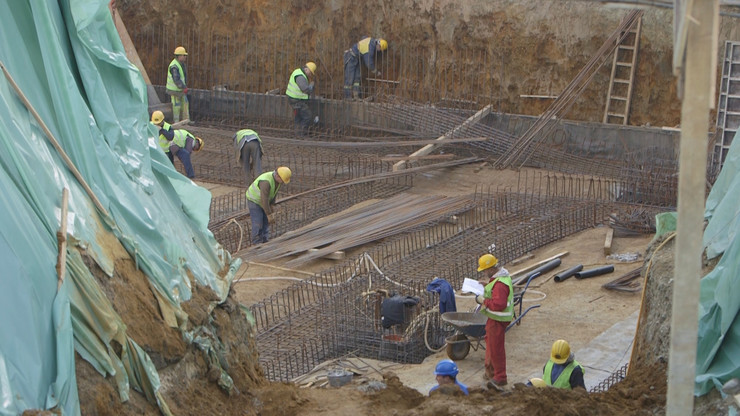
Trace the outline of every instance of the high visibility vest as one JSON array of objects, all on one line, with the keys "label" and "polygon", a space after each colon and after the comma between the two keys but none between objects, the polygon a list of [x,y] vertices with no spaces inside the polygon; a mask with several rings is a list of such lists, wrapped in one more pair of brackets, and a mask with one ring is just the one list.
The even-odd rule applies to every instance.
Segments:
[{"label": "high visibility vest", "polygon": [[176,66],[179,72],[180,80],[186,85],[187,85],[184,72],[182,67],[179,61],[175,57],[168,67],[167,78],[166,89],[173,91],[182,91],[177,85],[174,81],[171,70],[173,66]]},{"label": "high visibility vest", "polygon": [[512,322],[514,314],[513,299],[513,290],[511,276],[501,276],[488,283],[484,288],[484,298],[488,299],[492,299],[492,292],[494,285],[498,282],[504,283],[508,286],[509,290],[507,301],[507,305],[503,311],[492,311],[484,306],[480,311],[482,313],[491,319],[502,322]]},{"label": "high visibility vest", "polygon": [[296,76],[305,76],[308,81],[308,77],[304,73],[301,68],[296,68],[290,76],[288,85],[286,89],[286,94],[290,97],[295,99],[306,100],[309,98],[308,94],[304,93],[299,87],[295,80]]},{"label": "high visibility vest", "polygon": [[258,134],[252,130],[250,129],[242,129],[244,130],[240,130],[236,133],[237,139],[237,144],[239,144],[243,138],[247,137],[248,136],[255,136],[257,140],[261,143],[262,143],[260,138]]},{"label": "high visibility vest", "polygon": [[553,360],[549,360],[546,365],[544,371],[543,378],[545,382],[548,386],[552,386],[557,388],[568,389],[572,389],[572,386],[570,384],[570,379],[571,375],[575,368],[580,367],[585,376],[585,372],[582,366],[575,360],[568,364],[563,370],[553,384],[552,379],[552,371],[554,364]]},{"label": "high visibility vest", "polygon": [[259,181],[267,181],[270,185],[269,201],[273,201],[279,189],[281,184],[276,183],[273,175],[274,171],[271,171],[260,174],[250,186],[245,193],[247,200],[256,203],[264,209],[266,208],[261,206],[261,193],[259,187]]},{"label": "high visibility vest", "polygon": [[194,141],[194,136],[186,130],[182,129],[178,129],[174,131],[174,137],[172,143],[178,145],[181,149],[185,149],[188,137],[192,137]]},{"label": "high visibility vest", "polygon": [[368,53],[369,49],[370,43],[372,39],[371,37],[368,37],[364,38],[358,42],[357,41],[357,46],[359,53],[363,55]]},{"label": "high visibility vest", "polygon": [[[168,153],[169,151],[170,142],[164,135],[160,134],[158,139],[159,141],[159,146],[163,149],[165,153]],[[163,124],[161,128],[165,130],[171,130],[171,126],[168,122],[163,122]]]}]

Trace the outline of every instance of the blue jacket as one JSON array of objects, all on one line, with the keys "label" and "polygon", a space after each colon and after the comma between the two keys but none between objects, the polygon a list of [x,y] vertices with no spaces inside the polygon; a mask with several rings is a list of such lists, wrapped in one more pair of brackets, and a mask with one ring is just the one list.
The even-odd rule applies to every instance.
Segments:
[{"label": "blue jacket", "polygon": [[439,309],[440,314],[447,312],[456,312],[456,305],[454,291],[451,285],[446,280],[439,278],[434,278],[427,286],[425,290],[439,293],[440,302]]},{"label": "blue jacket", "polygon": [[[368,48],[368,50],[366,53],[362,53],[359,49],[357,43],[354,44],[351,49],[353,53],[361,59],[369,70],[371,71],[375,70],[375,65],[374,61],[378,42],[377,39],[370,37]],[[362,40],[367,39],[366,37]]]}]

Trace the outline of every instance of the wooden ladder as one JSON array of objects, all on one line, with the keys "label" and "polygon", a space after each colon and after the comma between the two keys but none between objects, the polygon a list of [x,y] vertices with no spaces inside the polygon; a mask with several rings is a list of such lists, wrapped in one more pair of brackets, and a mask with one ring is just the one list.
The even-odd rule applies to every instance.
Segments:
[{"label": "wooden ladder", "polygon": [[633,83],[636,65],[636,61],[639,48],[639,41],[641,30],[641,16],[624,35],[620,43],[614,53],[611,75],[605,110],[603,119],[603,123],[618,124],[626,125],[628,122]]}]

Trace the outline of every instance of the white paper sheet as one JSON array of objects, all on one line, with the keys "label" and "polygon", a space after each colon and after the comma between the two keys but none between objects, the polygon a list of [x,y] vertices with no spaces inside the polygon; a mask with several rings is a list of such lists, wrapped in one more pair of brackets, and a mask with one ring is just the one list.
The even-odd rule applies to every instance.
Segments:
[{"label": "white paper sheet", "polygon": [[473,279],[465,278],[462,286],[461,291],[471,293],[478,295],[482,295],[484,292],[484,286],[477,281]]}]

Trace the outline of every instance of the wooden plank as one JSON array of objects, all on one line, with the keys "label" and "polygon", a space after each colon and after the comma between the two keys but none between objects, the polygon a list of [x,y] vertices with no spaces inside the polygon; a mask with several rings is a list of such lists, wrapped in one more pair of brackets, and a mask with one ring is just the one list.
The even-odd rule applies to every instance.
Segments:
[{"label": "wooden plank", "polygon": [[151,86],[151,82],[126,28],[117,10],[113,4],[109,4],[114,23],[124,48],[124,50],[129,61],[137,67],[142,75],[146,84]]},{"label": "wooden plank", "polygon": [[388,161],[409,160],[421,160],[444,159],[450,159],[455,156],[452,154],[440,154],[438,155],[412,156],[393,156],[383,157],[379,160],[384,161]]},{"label": "wooden plank", "polygon": [[604,253],[605,255],[609,255],[611,254],[611,250],[614,232],[614,228],[609,228],[607,231],[604,246]]},{"label": "wooden plank", "polygon": [[[345,252],[340,250],[341,251],[335,251],[331,253],[322,256],[322,258],[330,259],[335,260],[344,260],[346,256]],[[319,249],[313,248],[308,250],[306,250],[310,253],[316,252],[320,250]]]},{"label": "wooden plank", "polygon": [[57,292],[61,287],[64,280],[64,276],[66,272],[66,262],[67,240],[67,227],[68,205],[68,190],[65,186],[62,195],[61,216],[60,220],[61,224],[60,229],[57,233],[58,247],[58,259],[56,269],[58,275]]},{"label": "wooden plank", "polygon": [[[476,123],[491,112],[492,106],[489,104],[480,110],[461,124],[442,136],[436,139],[436,141],[440,141],[451,138],[459,131],[471,125]],[[428,144],[410,155],[412,156],[422,156],[430,153],[440,145],[438,144]],[[397,171],[406,167],[407,162],[404,160],[396,163],[393,167],[393,171]]]}]

